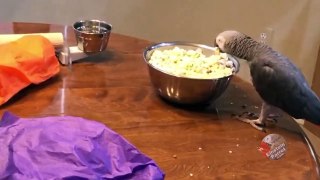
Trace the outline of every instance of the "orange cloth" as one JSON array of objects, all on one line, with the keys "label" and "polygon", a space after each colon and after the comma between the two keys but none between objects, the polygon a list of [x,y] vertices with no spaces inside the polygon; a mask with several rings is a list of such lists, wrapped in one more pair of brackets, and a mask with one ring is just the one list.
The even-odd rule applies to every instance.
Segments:
[{"label": "orange cloth", "polygon": [[55,51],[54,47],[49,40],[41,36],[37,35],[29,35],[21,38],[13,42],[8,43],[0,45],[0,105],[6,102],[13,96],[21,90],[31,84],[38,84],[50,78],[58,73],[60,69],[60,66],[57,58],[55,55]]}]

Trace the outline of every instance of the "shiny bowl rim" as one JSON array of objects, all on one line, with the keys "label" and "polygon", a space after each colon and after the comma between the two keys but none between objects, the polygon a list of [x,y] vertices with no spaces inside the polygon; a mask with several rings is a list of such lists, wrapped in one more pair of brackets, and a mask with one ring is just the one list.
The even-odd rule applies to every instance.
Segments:
[{"label": "shiny bowl rim", "polygon": [[[72,26],[74,31],[75,31],[82,34],[95,35],[104,35],[110,33],[112,29],[112,24],[109,23],[105,21],[94,19],[90,20],[81,20],[74,22]],[[104,24],[107,26],[108,26],[107,31],[105,31],[101,33],[96,33],[84,32],[81,30],[77,30],[79,29],[75,28],[75,25],[78,24],[84,23],[86,22],[95,22],[99,23]]]},{"label": "shiny bowl rim", "polygon": [[145,62],[149,66],[150,66],[156,70],[168,75],[179,78],[183,79],[198,80],[204,81],[211,80],[218,80],[231,77],[238,73],[240,69],[240,63],[237,57],[227,54],[228,58],[232,61],[233,61],[235,69],[233,73],[232,74],[228,76],[224,76],[219,78],[195,78],[182,76],[178,76],[171,73],[166,72],[156,67],[149,63],[149,62],[147,59],[147,53],[152,50],[156,49],[160,47],[171,46],[176,46],[174,45],[180,46],[178,45],[189,46],[198,47],[206,49],[211,50],[213,51],[216,47],[211,46],[203,44],[190,42],[182,41],[167,41],[169,42],[165,42],[155,43],[145,48],[143,52],[143,58]]}]

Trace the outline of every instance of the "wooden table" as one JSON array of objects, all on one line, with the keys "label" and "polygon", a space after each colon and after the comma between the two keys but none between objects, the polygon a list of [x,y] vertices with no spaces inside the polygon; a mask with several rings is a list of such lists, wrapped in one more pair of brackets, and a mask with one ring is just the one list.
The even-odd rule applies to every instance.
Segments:
[{"label": "wooden table", "polygon": [[[23,90],[7,103],[1,107],[1,114],[5,111],[9,111],[21,117],[38,117],[56,115],[71,115],[99,121],[123,136],[144,153],[156,161],[159,166],[166,174],[166,179],[271,179],[319,179],[319,165],[316,159],[312,148],[298,125],[290,118],[281,118],[276,126],[268,127],[266,133],[258,131],[247,124],[232,118],[231,114],[239,114],[246,111],[253,112],[259,112],[261,101],[251,85],[237,77],[233,78],[231,83],[226,92],[211,106],[204,108],[181,108],[168,103],[159,98],[150,83],[147,67],[142,58],[143,49],[152,42],[123,35],[112,33],[106,52],[85,59],[73,64],[71,69],[62,65],[59,75],[39,85],[33,85]],[[57,25],[20,23],[1,24],[0,33],[60,32],[65,32],[71,45],[75,43],[72,29]],[[277,133],[284,137],[287,143],[287,151],[285,156],[278,160],[270,160],[264,156],[257,149],[265,136],[272,133]]]}]

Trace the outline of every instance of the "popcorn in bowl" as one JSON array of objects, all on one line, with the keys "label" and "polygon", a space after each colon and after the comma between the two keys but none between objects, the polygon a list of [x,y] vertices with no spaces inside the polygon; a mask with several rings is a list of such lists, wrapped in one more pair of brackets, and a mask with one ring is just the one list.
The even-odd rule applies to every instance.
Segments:
[{"label": "popcorn in bowl", "polygon": [[188,50],[178,47],[173,47],[172,49],[160,50],[155,50],[152,54],[149,63],[156,68],[167,73],[172,74],[176,76],[182,77],[202,79],[214,79],[229,76],[234,72],[233,62],[229,59],[226,53],[221,53],[217,47],[214,48],[214,52],[212,56],[207,56],[203,54],[201,49],[199,47],[195,50]]}]

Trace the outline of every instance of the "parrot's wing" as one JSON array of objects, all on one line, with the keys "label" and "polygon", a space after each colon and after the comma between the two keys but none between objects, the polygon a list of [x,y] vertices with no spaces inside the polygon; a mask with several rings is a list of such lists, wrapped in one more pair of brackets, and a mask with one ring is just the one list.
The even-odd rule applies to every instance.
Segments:
[{"label": "parrot's wing", "polygon": [[320,103],[319,99],[316,95],[310,88],[301,72],[286,58],[281,56],[275,56],[272,61],[267,57],[261,58],[250,65],[251,74],[254,85],[257,91],[264,101],[283,110],[292,116],[296,118],[303,118],[311,121],[318,124],[320,123]]}]

